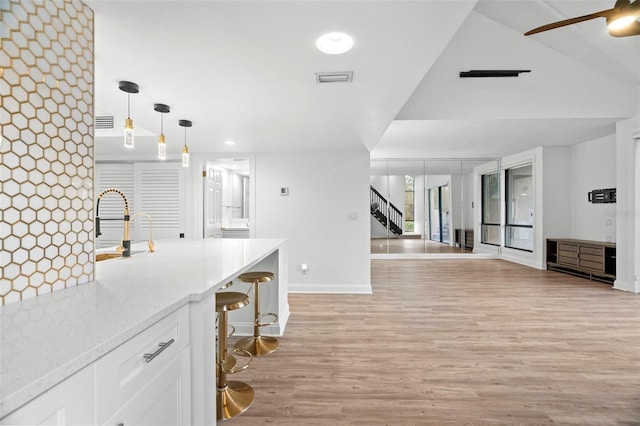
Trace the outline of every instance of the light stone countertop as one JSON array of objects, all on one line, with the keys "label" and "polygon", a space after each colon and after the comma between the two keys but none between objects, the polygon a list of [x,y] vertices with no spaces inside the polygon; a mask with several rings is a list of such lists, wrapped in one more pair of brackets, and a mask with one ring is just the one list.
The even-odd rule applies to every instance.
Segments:
[{"label": "light stone countertop", "polygon": [[[199,301],[211,295],[224,284],[279,249],[286,241],[281,239],[200,239],[196,240],[160,240],[155,242],[155,252],[135,254],[129,259],[119,258],[97,262],[95,268],[95,281],[0,307],[0,413],[1,418],[91,363],[154,323],[191,301]],[[145,242],[134,245],[133,250],[146,250]]]}]

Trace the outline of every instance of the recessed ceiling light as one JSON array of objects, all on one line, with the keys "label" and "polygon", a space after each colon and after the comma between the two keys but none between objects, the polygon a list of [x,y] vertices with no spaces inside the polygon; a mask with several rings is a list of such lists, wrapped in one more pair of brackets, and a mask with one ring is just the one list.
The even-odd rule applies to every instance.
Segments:
[{"label": "recessed ceiling light", "polygon": [[225,144],[230,146],[235,145],[235,141],[231,140],[225,140],[224,142]]},{"label": "recessed ceiling light", "polygon": [[335,32],[325,34],[318,39],[316,45],[321,52],[328,54],[341,54],[347,52],[352,48],[354,43],[352,37],[344,33]]}]

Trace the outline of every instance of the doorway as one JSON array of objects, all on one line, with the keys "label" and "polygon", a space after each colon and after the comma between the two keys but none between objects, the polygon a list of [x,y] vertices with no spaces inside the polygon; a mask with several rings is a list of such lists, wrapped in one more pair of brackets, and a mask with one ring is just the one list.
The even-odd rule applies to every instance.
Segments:
[{"label": "doorway", "polygon": [[250,211],[251,207],[250,161],[246,158],[222,158],[213,160],[206,160],[205,165],[203,192],[203,238],[249,238],[250,232]]}]

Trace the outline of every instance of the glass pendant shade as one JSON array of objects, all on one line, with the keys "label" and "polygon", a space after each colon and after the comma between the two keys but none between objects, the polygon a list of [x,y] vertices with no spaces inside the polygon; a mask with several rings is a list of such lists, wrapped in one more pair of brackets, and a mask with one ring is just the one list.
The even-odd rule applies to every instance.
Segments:
[{"label": "glass pendant shade", "polygon": [[134,130],[133,121],[130,117],[130,96],[133,92],[133,94],[139,93],[139,86],[135,83],[127,81],[119,81],[119,89],[127,94],[127,119],[125,120],[124,131],[124,146],[127,148],[134,148]]},{"label": "glass pendant shade", "polygon": [[158,142],[158,158],[161,160],[166,160],[167,156],[167,152],[166,143],[165,137],[163,129],[163,114],[170,113],[170,106],[163,104],[154,104],[154,110],[161,113],[161,130]]},{"label": "glass pendant shade", "polygon": [[192,122],[188,120],[179,120],[178,125],[184,128],[184,144],[182,152],[182,166],[186,168],[190,167],[189,166],[189,150],[187,144],[187,136],[186,134],[187,128],[192,126]]},{"label": "glass pendant shade", "polygon": [[159,138],[158,145],[158,158],[162,160],[166,160],[166,146],[165,135],[161,134]]},{"label": "glass pendant shade", "polygon": [[132,119],[128,118],[125,120],[124,133],[124,146],[127,148],[134,148],[134,130],[133,123]]},{"label": "glass pendant shade", "polygon": [[186,168],[190,167],[189,166],[189,151],[187,146],[186,145],[183,147],[182,156],[182,166]]}]

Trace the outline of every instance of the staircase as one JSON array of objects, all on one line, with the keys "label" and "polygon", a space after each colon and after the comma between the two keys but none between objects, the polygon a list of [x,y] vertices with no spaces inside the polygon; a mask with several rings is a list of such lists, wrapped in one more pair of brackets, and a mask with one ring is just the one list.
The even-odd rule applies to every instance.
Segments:
[{"label": "staircase", "polygon": [[391,232],[396,235],[402,235],[403,231],[402,226],[403,220],[403,216],[402,212],[389,202],[372,186],[370,186],[370,199],[371,215],[379,221],[383,226],[388,227]]}]

